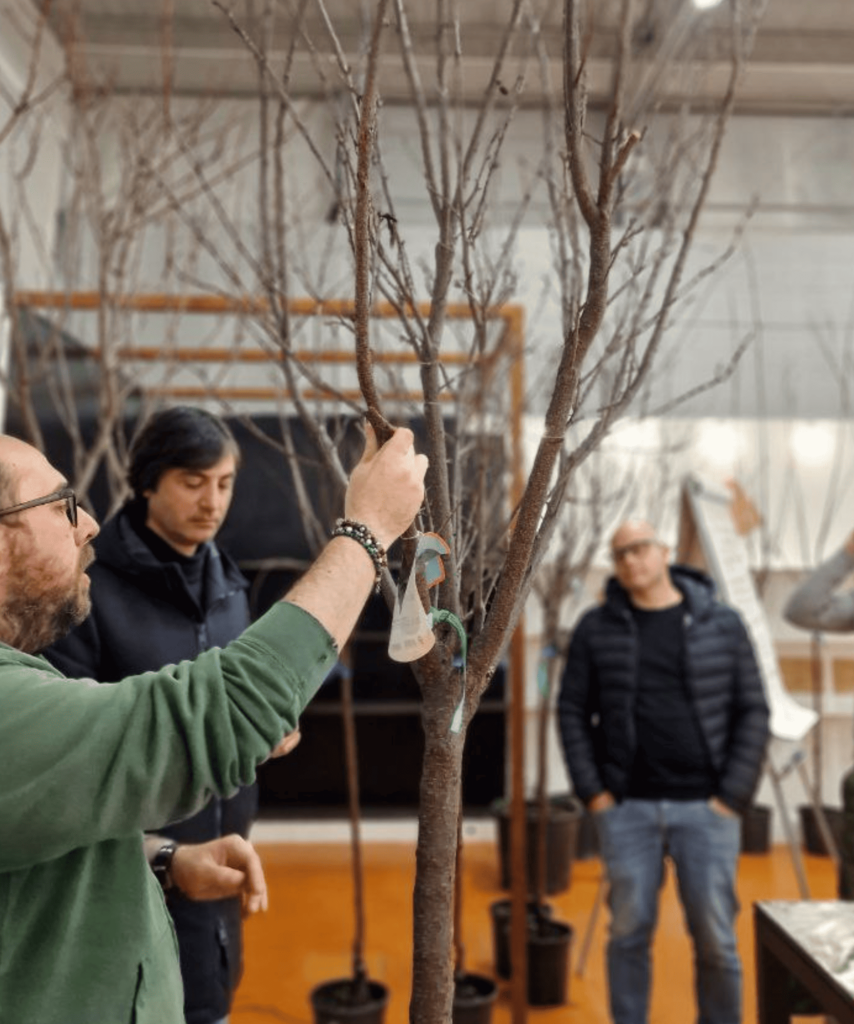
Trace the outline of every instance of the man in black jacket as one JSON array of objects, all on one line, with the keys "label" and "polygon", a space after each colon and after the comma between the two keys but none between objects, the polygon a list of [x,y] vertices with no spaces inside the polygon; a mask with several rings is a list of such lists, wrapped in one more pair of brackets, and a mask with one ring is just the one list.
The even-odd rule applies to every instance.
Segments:
[{"label": "man in black jacket", "polygon": [[695,956],[695,978],[700,1024],[737,1024],[741,1019],[741,969],[734,928],[738,907],[735,878],[740,842],[739,812],[748,804],[759,778],[768,737],[769,712],[750,640],[738,613],[715,600],[712,580],[694,569],[668,565],[668,551],[648,522],[628,521],[611,538],[615,575],[608,581],[605,602],[582,616],[570,643],[559,699],[560,735],[574,789],[594,815],[609,885],[610,930],[607,953],[611,1013],[616,1024],[646,1024],[650,997],[650,949],[666,856],[672,860]]},{"label": "man in black jacket", "polygon": [[[43,653],[69,677],[90,677],[106,683],[186,659],[235,639],[249,624],[247,582],[233,561],[212,542],[229,509],[239,462],[238,444],[223,420],[198,408],[176,407],[157,413],[147,422],[132,446],[128,479],[134,495],[104,526],[94,544],[97,558],[90,571],[92,611],[82,625]],[[216,870],[237,846],[261,873],[260,861],[245,841],[258,807],[255,785],[241,789],[229,799],[214,799],[193,817],[164,827],[145,840],[149,861],[165,888],[167,901],[177,932],[188,1024],[218,1024],[226,1019],[242,969],[242,910],[240,898],[211,899],[217,892]],[[278,754],[298,741],[296,733]]]}]

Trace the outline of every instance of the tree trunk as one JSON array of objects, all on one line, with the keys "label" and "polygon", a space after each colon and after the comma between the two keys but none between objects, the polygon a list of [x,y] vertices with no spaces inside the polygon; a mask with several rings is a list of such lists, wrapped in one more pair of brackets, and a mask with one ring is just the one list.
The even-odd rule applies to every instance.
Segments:
[{"label": "tree trunk", "polygon": [[420,792],[419,831],[416,852],[416,875],[413,900],[414,920],[413,980],[409,1019],[414,1024],[447,1024],[451,1021],[454,985],[453,972],[453,909],[458,820],[461,806],[462,757],[467,721],[459,733],[452,733],[449,728],[453,705],[441,695],[459,693],[459,672],[453,671],[448,677],[430,682],[422,687],[424,698],[422,721],[425,733],[425,749]]}]

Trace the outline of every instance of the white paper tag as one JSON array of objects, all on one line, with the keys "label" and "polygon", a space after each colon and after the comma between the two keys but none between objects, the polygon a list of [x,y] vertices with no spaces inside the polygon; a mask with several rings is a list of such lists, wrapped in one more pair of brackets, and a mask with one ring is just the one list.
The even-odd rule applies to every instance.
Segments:
[{"label": "white paper tag", "polygon": [[413,662],[431,650],[435,643],[431,615],[424,610],[417,586],[417,561],[414,561],[404,593],[403,598],[396,601],[391,625],[388,652],[391,659],[398,662]]}]

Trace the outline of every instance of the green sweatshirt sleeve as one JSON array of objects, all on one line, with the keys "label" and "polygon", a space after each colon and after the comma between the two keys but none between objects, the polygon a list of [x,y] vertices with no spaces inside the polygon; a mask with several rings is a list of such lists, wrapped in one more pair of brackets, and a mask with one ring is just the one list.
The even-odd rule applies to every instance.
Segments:
[{"label": "green sweatshirt sleeve", "polygon": [[155,828],[191,813],[213,794],[228,795],[254,778],[256,769],[284,734],[296,727],[299,716],[336,660],[337,652],[331,637],[312,616],[293,605],[280,602],[226,648],[206,651],[196,659],[128,678],[117,686],[102,686],[90,680],[67,680],[43,659],[0,646],[0,746],[3,762],[0,795],[0,871],[16,870],[59,857],[73,849]]}]

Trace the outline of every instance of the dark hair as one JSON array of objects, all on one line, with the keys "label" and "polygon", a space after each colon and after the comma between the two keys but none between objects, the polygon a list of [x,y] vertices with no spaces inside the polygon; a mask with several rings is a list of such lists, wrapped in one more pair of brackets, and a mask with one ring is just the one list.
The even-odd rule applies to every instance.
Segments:
[{"label": "dark hair", "polygon": [[238,444],[226,423],[215,415],[199,408],[177,406],[156,413],[147,422],[132,444],[128,480],[136,498],[141,498],[146,491],[156,489],[163,474],[170,469],[208,469],[228,454],[232,454],[239,466],[240,454]]}]

